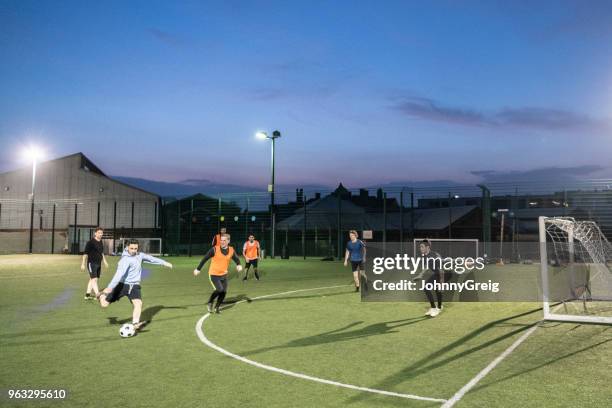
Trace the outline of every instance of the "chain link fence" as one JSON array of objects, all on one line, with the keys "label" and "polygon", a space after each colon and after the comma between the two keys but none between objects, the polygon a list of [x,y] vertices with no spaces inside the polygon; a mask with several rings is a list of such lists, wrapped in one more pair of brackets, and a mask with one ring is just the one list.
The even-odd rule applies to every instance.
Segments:
[{"label": "chain link fence", "polygon": [[159,204],[151,200],[133,201],[80,199],[40,200],[18,200],[0,199],[0,254],[27,253],[53,253],[76,254],[81,253],[97,226],[104,228],[104,242],[107,254],[117,251],[117,245],[122,238],[135,237],[158,237],[162,234],[159,222]]},{"label": "chain link fence", "polygon": [[96,200],[92,199],[30,200],[0,199],[0,253],[80,253],[96,226],[105,228],[104,240],[109,254],[118,251],[117,243],[123,238],[162,238],[163,253],[174,255],[201,255],[210,248],[214,236],[223,226],[231,236],[232,243],[239,251],[251,233],[259,240],[266,256],[342,258],[349,230],[357,230],[363,240],[378,242],[401,242],[412,248],[414,238],[479,239],[481,254],[492,253],[491,242],[505,242],[502,258],[521,258],[520,243],[538,241],[538,216],[564,216],[597,222],[605,236],[612,239],[612,179],[595,181],[496,183],[431,187],[389,187],[351,190],[341,186],[328,191],[301,189],[289,192],[276,192],[274,207],[269,193],[264,192],[211,195],[200,194],[181,198],[165,198],[161,200]]},{"label": "chain link fence", "polygon": [[275,206],[271,206],[269,193],[238,193],[207,196],[202,194],[178,199],[164,199],[162,207],[162,233],[164,252],[174,255],[201,255],[210,248],[214,236],[223,226],[231,236],[232,244],[240,251],[249,234],[253,234],[260,242],[266,256],[342,258],[350,230],[357,230],[365,241],[406,243],[407,247],[412,247],[414,238],[477,239],[484,244],[480,246],[481,255],[496,252],[492,242],[504,242],[499,256],[508,259],[537,258],[537,254],[525,254],[519,243],[538,241],[538,216],[565,216],[597,222],[606,236],[612,239],[612,180],[593,181],[497,183],[482,185],[460,185],[433,187],[392,187],[349,190],[340,185],[337,189],[327,191],[300,189],[290,192],[275,192]]}]

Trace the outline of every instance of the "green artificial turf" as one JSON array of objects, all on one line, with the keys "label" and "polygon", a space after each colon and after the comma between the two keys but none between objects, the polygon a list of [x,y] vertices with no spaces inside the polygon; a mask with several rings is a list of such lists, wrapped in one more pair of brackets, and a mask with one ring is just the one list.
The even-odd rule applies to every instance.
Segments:
[{"label": "green artificial turf", "polygon": [[[205,313],[205,303],[212,288],[204,273],[195,279],[191,273],[200,258],[166,258],[176,266],[173,270],[145,265],[149,272],[142,282],[144,309],[143,318],[152,322],[134,338],[124,339],[117,334],[121,323],[131,320],[131,305],[126,298],[102,311],[95,301],[83,300],[88,274],[79,270],[80,258],[72,256],[14,255],[0,257],[0,332],[2,406],[104,407],[117,406],[167,407],[340,407],[437,407],[440,403],[380,395],[323,384],[267,371],[223,355],[202,343],[196,332],[196,323]],[[339,263],[292,259],[261,261],[262,280],[242,282],[233,275],[229,285],[228,308],[204,321],[203,330],[209,340],[230,352],[269,366],[352,385],[447,400],[542,318],[538,303],[449,303],[436,319],[424,318],[426,303],[363,303],[350,285],[352,274]],[[456,407],[575,406],[609,406],[612,396],[609,368],[612,362],[612,330],[610,326],[547,322],[542,324],[533,334],[460,400]],[[15,401],[6,399],[6,389],[67,389],[66,401]],[[303,291],[234,304],[230,303],[269,294],[340,285],[334,288]],[[103,271],[101,283],[109,282],[118,259],[110,257],[111,268]]]}]

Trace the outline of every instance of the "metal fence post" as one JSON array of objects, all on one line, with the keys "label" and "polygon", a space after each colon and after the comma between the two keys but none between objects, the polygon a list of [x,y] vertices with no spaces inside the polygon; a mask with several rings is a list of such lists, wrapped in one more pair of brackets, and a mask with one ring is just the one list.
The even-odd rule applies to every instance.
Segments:
[{"label": "metal fence post", "polygon": [[403,187],[401,192],[400,190],[400,210],[399,208],[400,214],[400,235],[399,237],[401,246],[403,249],[404,228],[403,203]]},{"label": "metal fence post", "polygon": [[77,226],[78,203],[75,203],[74,212],[74,224],[73,245],[73,249],[71,252],[74,254],[78,254],[78,250],[77,231],[78,227]]},{"label": "metal fence post", "polygon": [[115,244],[116,236],[116,230],[117,210],[117,203],[115,200],[114,204],[113,213],[113,236],[112,240],[113,244],[112,252],[114,252],[116,247],[116,242]]},{"label": "metal fence post", "polygon": [[410,238],[413,242],[414,238],[415,232],[415,225],[414,204],[414,193],[415,192],[411,191],[410,196]]},{"label": "metal fence post", "polygon": [[385,191],[383,194],[383,253],[387,252],[386,251],[387,233],[387,194]]},{"label": "metal fence post", "polygon": [[341,259],[342,254],[341,253],[341,238],[342,234],[341,227],[342,223],[341,216],[341,197],[340,192],[338,192],[337,199],[337,208],[338,212],[337,217],[337,255],[338,259]]},{"label": "metal fence post", "polygon": [[191,199],[190,202],[189,224],[189,237],[188,256],[191,257],[192,255],[192,234],[193,214],[193,199]]},{"label": "metal fence post", "polygon": [[180,209],[181,199],[177,200],[177,235],[176,252],[178,256],[180,256],[180,252],[181,224],[181,207]]},{"label": "metal fence post", "polygon": [[131,238],[134,238],[134,207],[135,209],[134,201],[132,201],[131,204]]},{"label": "metal fence post", "polygon": [[54,241],[55,229],[56,209],[56,203],[53,203],[52,222],[52,226],[51,245],[51,254],[55,253],[54,252]]},{"label": "metal fence post", "polygon": [[305,238],[306,233],[307,221],[306,216],[307,218],[306,207],[306,201],[304,196],[302,194],[303,210],[303,218],[302,239],[302,249],[303,259],[306,259],[306,243]]}]

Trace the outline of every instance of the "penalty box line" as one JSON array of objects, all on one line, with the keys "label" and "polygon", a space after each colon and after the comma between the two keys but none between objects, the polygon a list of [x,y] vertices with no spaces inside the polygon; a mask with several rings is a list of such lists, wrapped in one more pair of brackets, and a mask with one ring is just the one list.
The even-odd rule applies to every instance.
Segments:
[{"label": "penalty box line", "polygon": [[[526,332],[486,367],[482,370],[456,393],[443,404],[441,408],[451,408],[468,392],[500,363],[508,356],[532,334],[536,331],[536,330],[545,320],[541,320],[537,322]],[[560,304],[556,306],[555,311],[559,309],[562,305]]]},{"label": "penalty box line", "polygon": [[[291,371],[271,366],[254,361],[230,352],[210,341],[205,335],[203,329],[203,323],[210,317],[210,313],[207,313],[200,318],[196,324],[195,331],[200,340],[207,346],[227,356],[256,367],[270,371],[306,380],[335,386],[354,390],[401,398],[434,402],[444,403],[448,400],[443,399],[426,397],[410,394],[406,394],[358,386],[325,379]],[[260,296],[250,299],[255,300],[301,292],[321,290],[350,286],[351,285],[338,285],[334,286],[296,290]],[[247,300],[241,300],[235,304],[244,302]]]}]

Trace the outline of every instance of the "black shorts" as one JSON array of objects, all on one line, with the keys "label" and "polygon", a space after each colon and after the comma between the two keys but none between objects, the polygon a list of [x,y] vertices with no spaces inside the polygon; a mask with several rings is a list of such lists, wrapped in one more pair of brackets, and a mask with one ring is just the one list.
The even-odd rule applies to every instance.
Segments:
[{"label": "black shorts", "polygon": [[101,273],[101,264],[97,264],[88,262],[88,265],[87,265],[90,278],[99,278]]},{"label": "black shorts", "polygon": [[113,290],[110,294],[106,296],[107,302],[112,303],[117,301],[126,295],[130,301],[137,299],[141,299],[141,285],[137,284],[132,285],[123,283],[119,283]]},{"label": "black shorts", "polygon": [[258,259],[256,258],[257,259],[247,260],[246,263],[245,267],[248,268],[252,265],[255,268],[259,267],[258,266]]},{"label": "black shorts", "polygon": [[360,270],[364,271],[364,265],[363,261],[351,261],[352,270],[353,272],[357,272]]}]

